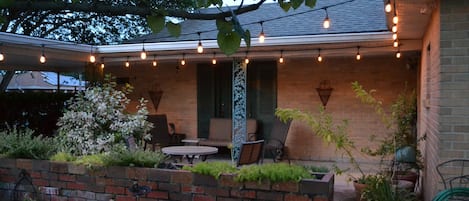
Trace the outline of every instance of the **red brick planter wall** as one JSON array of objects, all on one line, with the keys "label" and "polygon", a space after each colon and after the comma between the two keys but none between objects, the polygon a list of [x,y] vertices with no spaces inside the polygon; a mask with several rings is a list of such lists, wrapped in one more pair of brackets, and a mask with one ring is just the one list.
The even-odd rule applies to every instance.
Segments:
[{"label": "red brick planter wall", "polygon": [[26,170],[30,175],[33,183],[40,191],[45,200],[70,201],[108,201],[112,199],[119,201],[132,201],[136,200],[129,188],[135,180],[139,185],[151,187],[151,192],[144,196],[140,197],[140,201],[173,200],[215,201],[247,200],[298,201],[308,200],[319,201],[332,200],[334,179],[334,174],[324,174],[321,180],[312,179],[299,182],[271,183],[260,183],[254,182],[238,183],[233,180],[234,175],[223,175],[217,180],[209,176],[199,175],[186,171],[149,168],[117,167],[99,168],[92,170],[69,163],[61,163],[38,160],[16,159],[0,159],[0,200],[9,200],[19,174],[22,169]]}]

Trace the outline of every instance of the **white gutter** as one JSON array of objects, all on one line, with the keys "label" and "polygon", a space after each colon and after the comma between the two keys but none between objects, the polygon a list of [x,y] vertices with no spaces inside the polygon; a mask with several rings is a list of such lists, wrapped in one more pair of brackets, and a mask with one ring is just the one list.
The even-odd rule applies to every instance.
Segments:
[{"label": "white gutter", "polygon": [[[309,36],[296,36],[274,37],[267,37],[264,43],[259,43],[256,37],[251,39],[251,47],[259,47],[297,45],[331,44],[337,43],[364,42],[392,41],[392,32],[380,32],[378,33],[360,33],[338,34],[311,35]],[[166,51],[189,50],[194,50],[197,46],[197,41],[182,41],[180,42],[169,42],[149,43],[145,43],[145,51]],[[97,46],[97,52],[101,54],[123,53],[138,52],[142,50],[143,43],[136,44],[107,45]],[[204,48],[218,48],[217,40],[202,40]],[[245,43],[242,43],[242,47],[244,47]]]},{"label": "white gutter", "polygon": [[44,48],[51,49],[65,50],[69,51],[84,52],[90,52],[92,47],[92,46],[84,44],[80,44],[55,40],[41,38],[22,35],[10,33],[0,32],[0,41],[4,46],[11,45],[20,45],[36,47],[40,47],[41,48],[44,44]]}]

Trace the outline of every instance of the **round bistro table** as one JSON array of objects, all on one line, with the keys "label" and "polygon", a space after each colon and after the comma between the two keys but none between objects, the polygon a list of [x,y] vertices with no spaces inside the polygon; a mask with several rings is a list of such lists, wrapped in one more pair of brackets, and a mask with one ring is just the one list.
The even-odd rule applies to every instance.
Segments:
[{"label": "round bistro table", "polygon": [[165,154],[167,154],[173,156],[185,156],[190,164],[193,164],[193,159],[194,161],[195,156],[200,156],[203,162],[204,161],[206,160],[207,155],[215,154],[218,152],[218,148],[214,147],[206,146],[168,146],[170,147],[165,147],[160,150]]}]

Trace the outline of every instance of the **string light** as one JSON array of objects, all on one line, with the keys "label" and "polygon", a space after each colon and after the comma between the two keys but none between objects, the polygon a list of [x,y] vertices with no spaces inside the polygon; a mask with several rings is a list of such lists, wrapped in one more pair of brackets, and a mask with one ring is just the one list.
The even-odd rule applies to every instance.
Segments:
[{"label": "string light", "polygon": [[360,51],[359,53],[360,47],[361,46],[357,46],[357,49],[356,60],[360,60],[361,58]]},{"label": "string light", "polygon": [[398,47],[399,45],[398,40],[394,40],[393,45],[393,47]]},{"label": "string light", "polygon": [[41,45],[42,49],[42,53],[39,60],[41,64],[47,63],[46,62],[46,58],[44,52],[44,45]]},{"label": "string light", "polygon": [[93,54],[93,46],[91,46],[90,55],[89,59],[90,63],[95,63],[96,62],[96,58]]},{"label": "string light", "polygon": [[394,24],[397,24],[399,20],[399,19],[396,13],[395,12],[392,20]]},{"label": "string light", "polygon": [[182,54],[182,59],[180,63],[182,63],[180,64],[184,66],[186,64],[185,57],[185,53]]},{"label": "string light", "polygon": [[265,41],[265,35],[263,29],[263,21],[260,22],[261,27],[261,31],[259,35],[259,43],[264,43]]},{"label": "string light", "polygon": [[105,58],[101,57],[101,66],[100,64],[102,70],[103,69],[105,68],[104,59]]},{"label": "string light", "polygon": [[213,54],[212,63],[214,66],[217,62],[216,57],[216,53],[214,52]]},{"label": "string light", "polygon": [[392,39],[395,40],[396,40],[398,36],[397,33],[398,32],[392,34]]},{"label": "string light", "polygon": [[197,48],[197,52],[199,53],[203,53],[203,48],[201,40],[201,32],[196,33],[198,34],[199,38],[199,40]]},{"label": "string light", "polygon": [[147,58],[147,54],[145,50],[144,45],[145,41],[143,41],[142,44],[142,51],[140,55],[140,57],[143,61],[144,60]]},{"label": "string light", "polygon": [[318,49],[318,53],[317,60],[318,62],[322,62],[323,59],[321,55],[321,49]]},{"label": "string light", "polygon": [[391,29],[393,33],[397,33],[397,25],[395,24],[393,24],[392,29]]},{"label": "string light", "polygon": [[129,56],[127,56],[127,59],[125,63],[125,67],[128,67],[126,68],[130,67]]},{"label": "string light", "polygon": [[283,64],[284,62],[283,54],[283,50],[281,50],[280,53],[279,63]]},{"label": "string light", "polygon": [[390,13],[392,10],[392,8],[390,0],[387,0],[387,3],[385,5],[385,12]]},{"label": "string light", "polygon": [[3,52],[0,52],[0,62],[3,61],[4,61],[5,57],[4,59],[4,55]]},{"label": "string light", "polygon": [[156,59],[156,55],[154,55],[153,58],[153,62],[152,63],[153,67],[157,67],[157,63],[158,64]]},{"label": "string light", "polygon": [[323,22],[323,26],[326,30],[327,29],[330,27],[330,20],[328,16],[327,8],[328,7],[324,8],[326,15],[326,16]]},{"label": "string light", "polygon": [[399,58],[397,59],[401,58],[401,54],[400,49],[399,47],[396,53],[396,58]]},{"label": "string light", "polygon": [[246,51],[245,59],[244,60],[245,64],[248,64],[250,62],[248,56],[248,51]]}]

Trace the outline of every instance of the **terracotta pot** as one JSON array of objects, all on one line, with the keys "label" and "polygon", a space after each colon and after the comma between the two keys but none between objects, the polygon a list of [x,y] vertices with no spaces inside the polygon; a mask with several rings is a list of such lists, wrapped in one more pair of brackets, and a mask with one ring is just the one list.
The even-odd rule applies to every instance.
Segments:
[{"label": "terracotta pot", "polygon": [[366,188],[367,184],[365,184],[359,183],[355,181],[353,183],[355,191],[356,196],[356,200],[359,201],[366,201],[363,199],[361,199],[361,195],[362,195],[364,189]]}]

